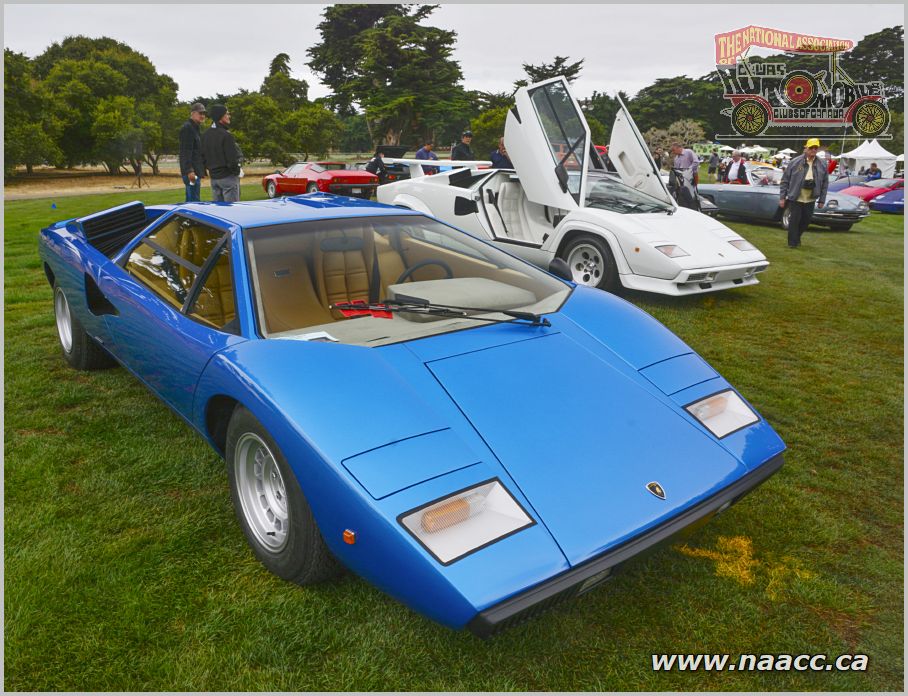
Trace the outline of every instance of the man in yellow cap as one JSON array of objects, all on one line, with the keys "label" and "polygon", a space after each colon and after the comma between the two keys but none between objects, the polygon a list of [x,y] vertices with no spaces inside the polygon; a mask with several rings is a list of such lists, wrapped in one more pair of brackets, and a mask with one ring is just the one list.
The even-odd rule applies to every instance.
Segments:
[{"label": "man in yellow cap", "polygon": [[811,138],[806,141],[804,153],[791,160],[783,175],[780,187],[780,209],[789,208],[788,216],[788,246],[793,249],[800,246],[802,234],[810,223],[816,204],[822,207],[825,203],[828,186],[828,173],[825,163],[816,156],[821,142],[816,138]]}]

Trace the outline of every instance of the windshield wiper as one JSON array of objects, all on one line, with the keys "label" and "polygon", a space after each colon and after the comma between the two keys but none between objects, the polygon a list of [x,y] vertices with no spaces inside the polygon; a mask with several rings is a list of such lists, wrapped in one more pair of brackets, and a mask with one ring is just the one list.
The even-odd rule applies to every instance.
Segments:
[{"label": "windshield wiper", "polygon": [[[406,295],[399,295],[394,299],[387,299],[380,303],[367,304],[358,302],[338,303],[330,305],[330,309],[336,309],[345,313],[350,312],[349,316],[368,315],[405,312],[466,319],[496,323],[512,323],[516,320],[527,322],[529,326],[552,326],[548,319],[538,314],[514,310],[465,307],[432,303],[425,299]],[[468,315],[468,312],[487,314],[504,314],[513,318],[506,320]]]}]

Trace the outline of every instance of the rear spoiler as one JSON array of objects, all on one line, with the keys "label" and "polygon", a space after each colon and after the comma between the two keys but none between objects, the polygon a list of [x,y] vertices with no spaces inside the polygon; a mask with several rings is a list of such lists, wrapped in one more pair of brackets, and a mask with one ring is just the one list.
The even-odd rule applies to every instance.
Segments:
[{"label": "rear spoiler", "polygon": [[412,178],[420,177],[425,175],[422,166],[451,169],[476,168],[488,168],[492,166],[492,161],[482,160],[467,161],[461,160],[454,161],[450,160],[431,160],[384,157],[382,162],[396,164],[404,164],[409,166],[410,176]]}]

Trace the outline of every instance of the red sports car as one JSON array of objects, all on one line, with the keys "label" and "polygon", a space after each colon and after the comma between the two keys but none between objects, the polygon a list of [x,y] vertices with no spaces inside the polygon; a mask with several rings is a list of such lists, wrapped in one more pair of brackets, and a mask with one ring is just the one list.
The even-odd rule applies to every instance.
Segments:
[{"label": "red sports car", "polygon": [[303,193],[326,192],[369,199],[380,181],[377,176],[368,172],[346,169],[345,163],[335,162],[306,162],[295,164],[282,172],[265,176],[262,183],[266,193],[271,198],[282,195],[293,195]]},{"label": "red sports car", "polygon": [[904,179],[898,178],[891,178],[889,179],[879,179],[868,181],[843,189],[839,193],[855,196],[867,202],[876,197],[892,190],[902,189],[904,184]]}]

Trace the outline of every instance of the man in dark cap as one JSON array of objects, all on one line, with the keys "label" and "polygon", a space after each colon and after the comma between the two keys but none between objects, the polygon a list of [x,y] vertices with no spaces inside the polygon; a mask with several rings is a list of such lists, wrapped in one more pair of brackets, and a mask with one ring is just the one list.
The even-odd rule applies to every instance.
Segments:
[{"label": "man in dark cap", "polygon": [[201,180],[205,171],[201,151],[200,124],[204,122],[207,112],[205,106],[200,103],[194,103],[191,107],[190,116],[180,129],[179,138],[179,155],[180,173],[185,186],[185,202],[200,201]]},{"label": "man in dark cap", "polygon": [[214,124],[201,135],[202,156],[211,180],[212,201],[233,202],[240,200],[240,164],[241,154],[234,137],[229,131],[230,113],[225,105],[213,105],[208,113]]},{"label": "man in dark cap", "polygon": [[470,130],[465,130],[462,135],[461,142],[454,147],[451,152],[451,160],[474,160],[476,159],[470,147],[473,135]]}]

